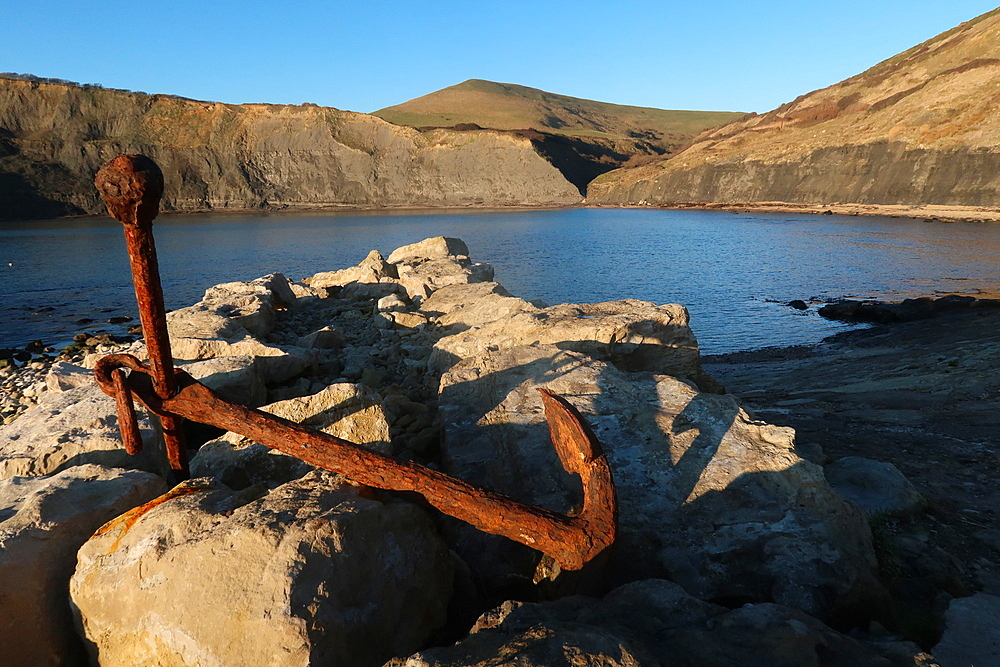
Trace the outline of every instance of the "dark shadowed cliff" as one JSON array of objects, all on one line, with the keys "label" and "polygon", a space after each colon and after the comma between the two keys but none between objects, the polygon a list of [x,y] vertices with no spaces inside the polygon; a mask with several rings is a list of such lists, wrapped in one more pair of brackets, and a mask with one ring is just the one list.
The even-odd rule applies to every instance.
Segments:
[{"label": "dark shadowed cliff", "polygon": [[0,219],[45,217],[104,212],[92,183],[94,175],[103,163],[120,153],[146,153],[162,167],[166,180],[163,210],[193,210],[347,206],[486,206],[574,204],[580,200],[579,192],[534,147],[528,138],[492,131],[421,131],[393,125],[373,116],[311,105],[291,106],[258,104],[236,105],[196,101],[173,97],[6,78],[0,78]]},{"label": "dark shadowed cliff", "polygon": [[776,201],[808,203],[925,204],[1000,206],[1000,10],[994,10],[883,62],[855,77],[803,96],[768,113],[749,116],[702,134],[690,147],[670,159],[632,169],[620,169],[597,178],[588,188],[588,201],[595,203],[755,202]]}]

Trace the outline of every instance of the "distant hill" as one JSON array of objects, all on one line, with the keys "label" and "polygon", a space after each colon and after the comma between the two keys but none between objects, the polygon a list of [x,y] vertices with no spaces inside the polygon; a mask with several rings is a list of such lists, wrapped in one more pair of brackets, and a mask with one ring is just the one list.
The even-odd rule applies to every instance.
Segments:
[{"label": "distant hill", "polygon": [[312,105],[225,104],[103,88],[96,84],[77,85],[70,82],[9,73],[0,75],[0,219],[36,218],[105,212],[92,181],[97,170],[118,153],[145,153],[158,162],[165,174],[164,210],[196,210],[274,208],[449,206],[566,205],[580,202],[579,192],[526,137],[490,130],[466,132],[439,130],[424,133],[367,115]]},{"label": "distant hill", "polygon": [[420,128],[473,126],[513,131],[531,130],[545,135],[535,137],[544,153],[548,148],[555,163],[575,156],[590,163],[591,174],[569,179],[583,187],[593,176],[630,161],[641,162],[643,157],[671,154],[687,144],[702,131],[744,116],[738,112],[666,110],[613,104],[565,96],[519,85],[473,79],[409,101],[379,110],[372,114],[396,124]]},{"label": "distant hill", "polygon": [[646,203],[779,201],[802,203],[931,204],[999,206],[1000,202],[1000,8],[958,26],[838,84],[808,94],[763,115],[752,115],[704,133],[688,148],[669,159],[606,173],[588,187],[588,201],[595,203]]}]

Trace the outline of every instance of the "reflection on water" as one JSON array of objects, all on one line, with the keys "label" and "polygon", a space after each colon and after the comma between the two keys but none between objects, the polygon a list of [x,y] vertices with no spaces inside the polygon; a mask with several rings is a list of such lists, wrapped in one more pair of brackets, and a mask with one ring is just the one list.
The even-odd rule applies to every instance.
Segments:
[{"label": "reflection on water", "polygon": [[[945,223],[889,218],[705,211],[572,209],[545,211],[425,211],[179,215],[158,217],[154,230],[168,309],[195,303],[207,287],[221,282],[251,279],[277,270],[294,279],[356,264],[373,248],[385,254],[402,245],[440,234],[465,239],[475,260],[493,263],[498,281],[520,297],[549,302],[593,302],[626,298],[686,304],[703,351],[710,353],[816,341],[844,327],[782,305],[792,299],[821,300],[846,296],[896,299],[980,288],[1000,289],[1000,224]],[[22,345],[36,337],[56,344],[82,329],[80,317],[104,322],[111,314],[136,314],[121,227],[110,219],[86,219],[0,223],[0,346]]]}]

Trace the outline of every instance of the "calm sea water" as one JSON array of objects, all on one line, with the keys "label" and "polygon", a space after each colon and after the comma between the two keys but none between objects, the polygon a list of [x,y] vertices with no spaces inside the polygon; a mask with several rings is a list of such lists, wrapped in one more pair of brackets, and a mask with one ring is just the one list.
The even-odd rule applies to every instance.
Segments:
[{"label": "calm sea water", "polygon": [[[295,279],[356,264],[373,248],[386,255],[396,247],[432,236],[457,236],[468,243],[473,259],[494,264],[497,280],[518,296],[550,302],[593,302],[626,298],[686,304],[703,352],[712,353],[814,342],[845,327],[819,318],[814,308],[802,313],[783,305],[792,299],[827,300],[848,296],[896,299],[981,288],[1000,290],[1000,224],[944,223],[888,218],[701,211],[569,209],[548,211],[271,213],[161,216],[154,226],[167,307],[176,308],[196,302],[207,287],[221,282],[252,279],[275,270]],[[121,226],[107,218],[0,223],[0,346],[22,346],[35,338],[61,345],[82,329],[119,332],[122,328],[102,323],[111,315],[136,314]],[[85,326],[76,323],[79,318],[93,318],[96,323]]]}]

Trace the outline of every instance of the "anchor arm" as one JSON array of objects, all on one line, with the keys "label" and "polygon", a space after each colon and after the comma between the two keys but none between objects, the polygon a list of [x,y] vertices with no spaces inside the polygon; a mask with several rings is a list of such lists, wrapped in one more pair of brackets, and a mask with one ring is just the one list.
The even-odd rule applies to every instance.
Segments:
[{"label": "anchor arm", "polygon": [[584,497],[582,511],[571,517],[539,507],[528,505],[410,461],[398,461],[332,435],[319,432],[265,412],[226,401],[182,371],[176,371],[177,393],[166,399],[157,395],[150,370],[130,355],[110,355],[100,360],[94,372],[99,384],[108,395],[115,396],[114,374],[124,367],[132,370],[126,381],[129,392],[154,413],[188,419],[231,431],[311,464],[342,474],[355,482],[383,490],[418,492],[434,507],[485,532],[500,535],[551,555],[564,570],[577,570],[614,542],[617,520],[617,503],[609,466],[599,444],[570,403],[548,390],[540,389],[554,443],[568,472],[579,474],[583,483]]}]

